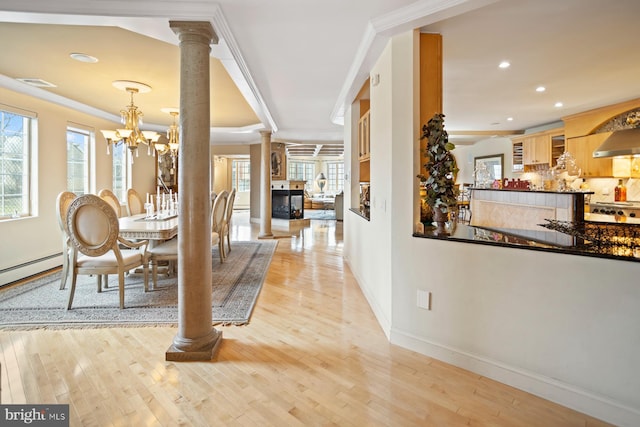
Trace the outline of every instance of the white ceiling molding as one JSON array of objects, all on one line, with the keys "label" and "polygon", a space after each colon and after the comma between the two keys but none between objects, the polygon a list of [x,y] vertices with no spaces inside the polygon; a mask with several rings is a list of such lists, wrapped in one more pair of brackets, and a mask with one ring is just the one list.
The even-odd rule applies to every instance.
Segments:
[{"label": "white ceiling molding", "polygon": [[[16,79],[0,74],[0,87],[6,88],[15,92],[23,94],[78,111],[84,112],[93,116],[115,122],[121,122],[120,114],[116,115],[61,96],[44,89],[21,82]],[[145,129],[154,130],[150,126],[146,126]],[[165,125],[162,129],[166,129]]]},{"label": "white ceiling molding", "polygon": [[[219,5],[212,5],[197,1],[163,2],[162,7],[158,7],[158,1],[122,2],[122,8],[114,7],[114,1],[109,2],[109,7],[105,7],[103,2],[84,1],[79,5],[73,0],[58,2],[35,0],[27,2],[8,0],[1,6],[6,10],[18,10],[22,12],[0,12],[0,20],[11,22],[104,26],[115,26],[178,46],[178,40],[169,25],[169,20],[187,20],[210,21],[221,43],[212,47],[212,54],[218,57],[234,82],[262,123],[255,125],[261,129],[269,127],[277,132],[277,125],[256,85]],[[117,116],[45,91],[32,91],[32,86],[15,84],[7,81],[12,79],[2,78],[0,84],[4,87],[112,121],[120,121]],[[231,129],[232,133],[249,133],[254,130],[250,125],[247,129]],[[146,128],[151,130],[164,129],[164,126],[147,124]],[[128,17],[117,16],[114,11],[127,10]],[[211,133],[225,133],[225,128],[212,128]]]},{"label": "white ceiling molding", "polygon": [[236,85],[256,114],[262,122],[268,124],[272,132],[277,132],[278,127],[269,110],[251,74],[238,45],[225,18],[219,5],[216,5],[213,14],[213,25],[215,30],[220,38],[224,39],[233,60],[221,59],[222,63]]},{"label": "white ceiling molding", "polygon": [[346,107],[355,97],[366,80],[372,67],[384,48],[388,39],[393,36],[401,33],[422,27],[431,23],[479,8],[500,0],[422,0],[409,5],[377,18],[372,19],[368,24],[344,83],[330,117],[332,123],[344,125],[344,112]]}]

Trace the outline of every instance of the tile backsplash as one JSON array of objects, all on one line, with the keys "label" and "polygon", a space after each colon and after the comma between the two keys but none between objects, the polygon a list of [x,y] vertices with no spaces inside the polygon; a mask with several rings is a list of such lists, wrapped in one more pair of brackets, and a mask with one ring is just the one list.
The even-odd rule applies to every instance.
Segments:
[{"label": "tile backsplash", "polygon": [[[618,182],[618,178],[592,178],[590,179],[585,179],[585,182],[588,186],[590,190],[596,192],[591,196],[591,200],[595,202],[614,202],[614,189]],[[640,179],[627,178],[629,179],[622,179],[627,188],[627,201],[636,201],[640,202]]]}]

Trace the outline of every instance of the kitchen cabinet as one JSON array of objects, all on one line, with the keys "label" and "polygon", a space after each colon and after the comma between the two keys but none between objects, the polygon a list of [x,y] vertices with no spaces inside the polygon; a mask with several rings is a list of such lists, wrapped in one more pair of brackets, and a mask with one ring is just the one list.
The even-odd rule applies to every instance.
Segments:
[{"label": "kitchen cabinet", "polygon": [[545,135],[535,135],[537,136],[532,136],[523,140],[523,161],[525,165],[551,164],[551,155],[550,138]]},{"label": "kitchen cabinet", "polygon": [[566,141],[567,149],[574,157],[578,165],[582,169],[582,178],[605,177],[612,177],[612,158],[593,158],[592,154],[612,132],[604,132],[575,138],[571,138]]},{"label": "kitchen cabinet", "polygon": [[366,111],[362,116],[359,121],[359,161],[368,161],[370,158],[370,111]]},{"label": "kitchen cabinet", "polygon": [[548,130],[534,133],[518,137],[512,139],[513,145],[513,168],[514,172],[526,171],[555,166],[558,158],[565,150],[565,146],[564,133],[562,128]]}]

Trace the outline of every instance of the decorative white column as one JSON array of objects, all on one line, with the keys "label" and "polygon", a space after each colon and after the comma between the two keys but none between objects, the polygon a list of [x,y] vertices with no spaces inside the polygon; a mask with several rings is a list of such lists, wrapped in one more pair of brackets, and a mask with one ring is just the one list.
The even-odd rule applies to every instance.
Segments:
[{"label": "decorative white column", "polygon": [[261,146],[261,177],[260,220],[260,232],[258,238],[263,239],[273,238],[271,226],[272,214],[271,185],[271,131],[260,131],[262,139]]},{"label": "decorative white column", "polygon": [[222,333],[212,327],[212,285],[211,281],[212,263],[210,207],[210,44],[218,41],[210,22],[170,21],[170,28],[179,36],[180,56],[180,141],[178,177],[179,212],[178,239],[178,332],[166,353],[166,361],[211,360],[222,340]]}]

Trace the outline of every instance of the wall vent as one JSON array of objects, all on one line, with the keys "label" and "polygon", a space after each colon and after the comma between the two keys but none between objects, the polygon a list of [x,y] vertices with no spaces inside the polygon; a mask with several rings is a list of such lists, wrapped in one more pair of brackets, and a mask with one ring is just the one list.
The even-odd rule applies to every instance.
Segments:
[{"label": "wall vent", "polygon": [[33,78],[18,78],[17,80],[35,87],[57,87],[56,85],[41,79]]}]

